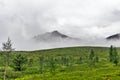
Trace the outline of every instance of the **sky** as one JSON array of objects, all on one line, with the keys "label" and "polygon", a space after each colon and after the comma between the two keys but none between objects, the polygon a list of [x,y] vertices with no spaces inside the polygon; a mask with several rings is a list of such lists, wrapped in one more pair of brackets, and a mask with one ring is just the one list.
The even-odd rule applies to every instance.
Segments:
[{"label": "sky", "polygon": [[0,0],[0,43],[4,42],[6,40],[8,36],[12,38],[13,42],[15,42],[17,45],[20,41],[22,42],[25,40],[27,40],[36,35],[55,30],[57,30],[65,34],[76,37],[84,39],[93,38],[104,38],[108,36],[113,34],[120,33],[120,0]]}]

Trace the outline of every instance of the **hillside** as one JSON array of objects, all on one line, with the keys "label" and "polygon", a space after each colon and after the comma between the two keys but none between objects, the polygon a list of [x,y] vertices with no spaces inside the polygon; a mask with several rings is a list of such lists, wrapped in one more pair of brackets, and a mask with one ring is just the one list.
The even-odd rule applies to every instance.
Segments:
[{"label": "hillside", "polygon": [[[28,58],[28,62],[26,65],[25,63],[26,69],[22,71],[14,71],[12,67],[11,66],[7,68],[7,79],[12,80],[106,80],[110,79],[111,80],[119,80],[120,78],[119,73],[120,75],[120,67],[119,69],[120,62],[117,67],[116,65],[111,62],[109,62],[109,48],[107,47],[70,47],[66,48],[61,48],[45,50],[31,51],[16,51],[11,53],[11,64],[12,66],[12,61],[17,54],[21,54],[25,56]],[[96,62],[94,63],[89,60],[89,57],[91,50],[94,50],[94,55],[99,58],[98,62]],[[2,56],[0,56],[0,71],[2,71],[3,64],[1,58],[2,60]],[[43,72],[45,73],[41,73],[41,67],[39,67],[43,64],[45,65],[44,66]],[[120,48],[117,48],[118,54],[119,56],[120,54]],[[2,79],[2,72],[0,72],[0,76],[1,75],[0,79]],[[42,58],[44,62],[42,63],[41,62]],[[2,52],[1,53],[2,55]]]}]

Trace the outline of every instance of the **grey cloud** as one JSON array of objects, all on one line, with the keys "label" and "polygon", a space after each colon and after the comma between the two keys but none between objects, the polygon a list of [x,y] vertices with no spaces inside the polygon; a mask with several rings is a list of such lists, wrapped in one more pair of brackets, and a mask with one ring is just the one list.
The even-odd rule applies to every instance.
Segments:
[{"label": "grey cloud", "polygon": [[77,37],[84,39],[89,38],[94,38],[95,36],[104,38],[105,37],[112,34],[119,32],[120,19],[119,15],[120,17],[120,1],[118,0],[72,0],[0,0],[0,33],[1,41],[6,39],[6,37],[11,36],[13,40],[17,42],[15,43],[19,43],[19,39],[23,39],[23,41],[32,37],[35,35],[54,30],[58,30],[64,33],[72,36]]}]

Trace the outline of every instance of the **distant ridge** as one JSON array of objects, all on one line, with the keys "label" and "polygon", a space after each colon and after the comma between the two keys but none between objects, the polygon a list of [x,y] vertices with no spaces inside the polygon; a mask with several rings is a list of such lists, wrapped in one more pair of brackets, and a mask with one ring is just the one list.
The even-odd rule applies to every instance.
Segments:
[{"label": "distant ridge", "polygon": [[[40,41],[45,42],[59,42],[64,41],[77,40],[77,38],[73,38],[68,36],[64,34],[59,32],[60,31],[54,30],[56,31],[48,32],[47,32],[43,34],[38,35],[33,37],[33,39],[40,42]],[[79,40],[79,39],[78,38],[78,40]]]},{"label": "distant ridge", "polygon": [[108,38],[105,39],[110,40],[120,40],[120,33],[116,34],[106,37]]},{"label": "distant ridge", "polygon": [[63,38],[67,38],[68,36],[61,33],[56,30],[50,33],[52,37],[53,36],[59,37],[58,36]]}]

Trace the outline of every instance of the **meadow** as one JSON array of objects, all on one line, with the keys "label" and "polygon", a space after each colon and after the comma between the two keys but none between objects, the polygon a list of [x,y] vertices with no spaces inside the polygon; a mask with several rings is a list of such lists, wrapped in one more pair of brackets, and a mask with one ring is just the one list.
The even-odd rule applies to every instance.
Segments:
[{"label": "meadow", "polygon": [[[45,50],[27,51],[13,51],[9,53],[9,65],[5,66],[6,61],[7,61],[4,56],[5,53],[4,52],[0,52],[0,80],[3,80],[4,74],[4,70],[6,67],[6,80],[120,80],[120,61],[119,63],[120,48],[117,48],[118,58],[118,64],[116,65],[112,62],[110,62],[109,58],[109,54],[110,50],[109,47],[71,47],[67,48],[61,48]],[[91,59],[90,58],[91,51],[94,51],[93,60]],[[22,58],[18,58],[21,56],[22,56]],[[23,60],[25,61],[22,62],[22,59]],[[20,61],[21,59],[21,62],[18,61]],[[16,63],[17,60],[18,62]]]}]

